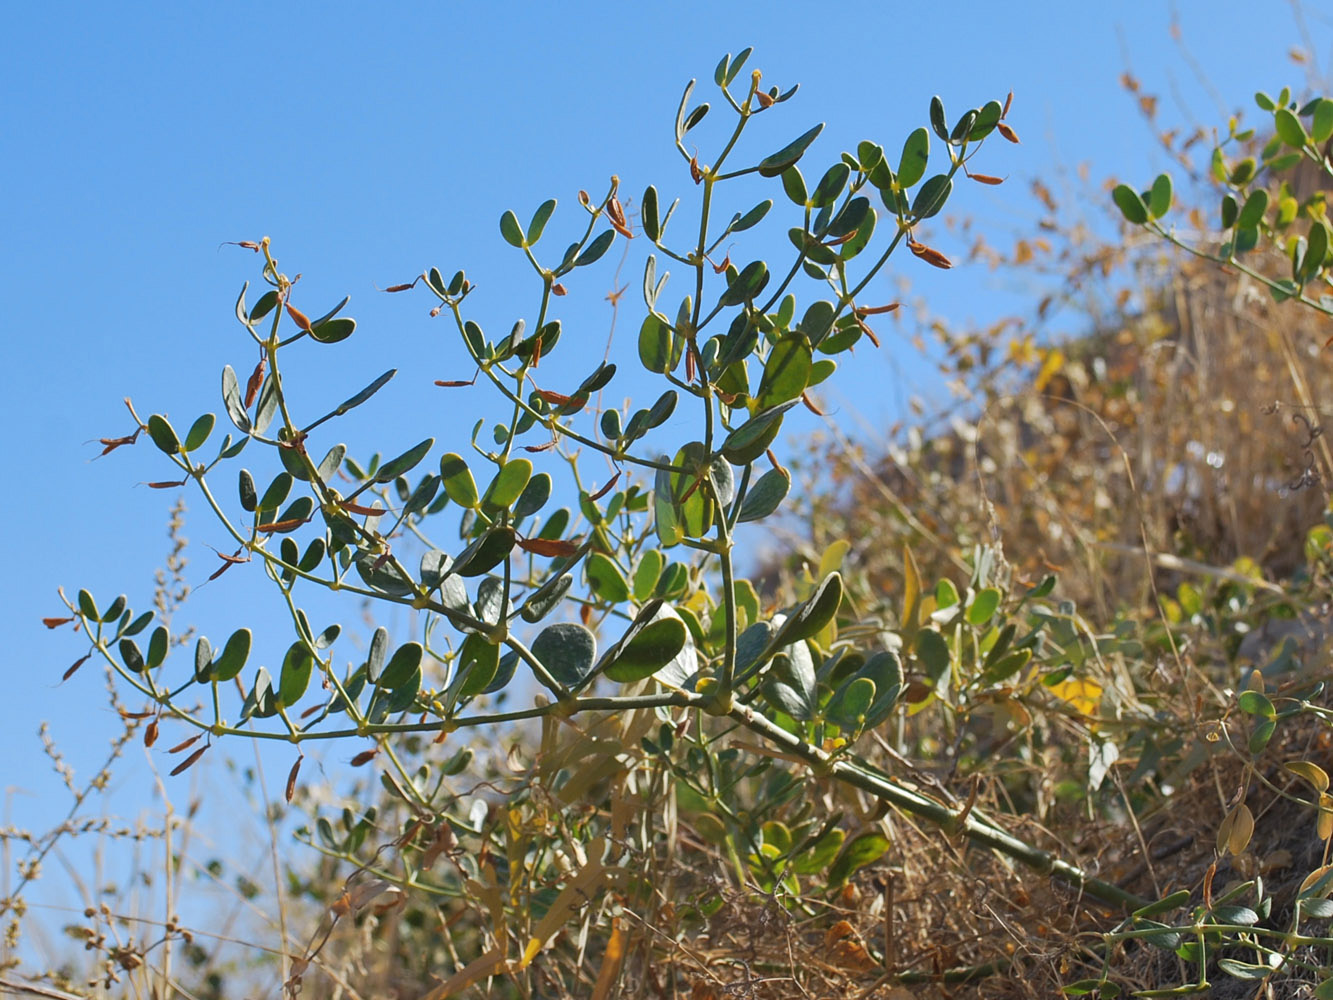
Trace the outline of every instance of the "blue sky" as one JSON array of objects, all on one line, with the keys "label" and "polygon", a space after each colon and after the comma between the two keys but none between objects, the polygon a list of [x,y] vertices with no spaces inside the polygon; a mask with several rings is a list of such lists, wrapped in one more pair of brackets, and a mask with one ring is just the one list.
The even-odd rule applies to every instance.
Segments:
[{"label": "blue sky", "polygon": [[[1171,39],[1168,3],[878,3],[824,9],[781,1],[762,5],[26,4],[10,8],[0,49],[0,131],[5,144],[3,402],[11,454],[9,580],[2,615],[9,646],[6,724],[0,733],[8,783],[22,785],[14,818],[38,826],[63,811],[34,734],[46,718],[78,767],[92,766],[115,727],[92,669],[59,687],[59,675],[84,649],[67,632],[46,633],[38,619],[60,612],[55,589],[87,587],[104,602],[124,591],[142,607],[166,550],[164,527],[171,495],[137,486],[171,470],[146,443],[97,461],[90,440],[131,430],[121,399],[131,395],[142,413],[169,412],[180,429],[201,411],[219,411],[218,372],[252,358],[231,308],[242,281],[257,282],[256,258],[222,242],[271,236],[285,270],[303,272],[297,303],[317,313],[349,293],[361,328],[341,349],[303,355],[298,368],[310,405],[341,399],[388,367],[401,375],[345,432],[352,449],[405,447],[428,435],[461,452],[474,417],[492,403],[481,390],[446,396],[431,381],[470,375],[443,320],[430,320],[426,297],[377,293],[436,264],[447,274],[461,266],[477,284],[477,318],[493,335],[532,309],[533,293],[519,255],[501,241],[496,220],[510,207],[524,220],[545,197],[560,199],[551,244],[574,234],[577,190],[599,193],[614,172],[634,198],[650,180],[669,196],[694,194],[671,145],[671,125],[685,80],[709,81],[719,56],[751,45],[766,82],[803,87],[759,132],[753,154],[764,155],[819,120],[829,124],[810,156],[823,166],[865,137],[895,152],[938,92],[952,115],[1015,91],[1011,120],[1024,145],[992,144],[977,166],[1010,182],[962,189],[949,207],[991,226],[999,244],[1038,215],[1027,184],[1088,163],[1093,193],[1109,175],[1142,184],[1168,165],[1117,78],[1128,68],[1162,98],[1167,119],[1219,124],[1257,89],[1302,88],[1303,71],[1287,54],[1303,42],[1289,4],[1272,0],[1224,5],[1192,0],[1175,5],[1183,38],[1213,90],[1201,83]],[[840,386],[842,404],[876,426],[900,417],[901,389],[931,388],[932,375],[899,340],[879,354],[860,352]],[[960,321],[1023,308],[1022,291],[1002,286],[981,266],[929,275],[909,257],[902,267],[936,312]],[[619,248],[570,285],[565,327],[600,358]],[[183,616],[215,636],[265,616],[238,570],[201,591]],[[201,543],[222,541],[190,494],[191,579],[201,584],[214,563]],[[623,345],[643,316],[637,289],[644,251],[634,247],[621,280],[631,285],[618,323]],[[150,803],[146,768],[136,764],[119,787],[123,811]],[[1312,5],[1303,13],[1319,59],[1328,67],[1333,24]],[[1102,225],[1102,206],[1091,198],[1078,209]]]}]

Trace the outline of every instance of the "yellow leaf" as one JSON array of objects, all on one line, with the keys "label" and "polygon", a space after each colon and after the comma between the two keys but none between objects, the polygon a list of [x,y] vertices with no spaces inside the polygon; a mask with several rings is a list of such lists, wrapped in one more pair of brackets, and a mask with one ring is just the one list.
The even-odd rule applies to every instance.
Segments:
[{"label": "yellow leaf", "polygon": [[597,980],[590,1000],[606,1000],[611,994],[616,982],[624,955],[626,934],[621,920],[617,917],[613,922],[612,932],[606,946]]},{"label": "yellow leaf", "polygon": [[496,947],[487,952],[445,981],[423,997],[422,1000],[445,1000],[458,994],[477,981],[490,975],[505,964],[502,949]]},{"label": "yellow leaf", "polygon": [[1317,833],[1320,839],[1327,841],[1333,834],[1333,796],[1321,793],[1320,798],[1317,825]]},{"label": "yellow leaf", "polygon": [[914,630],[919,621],[918,613],[921,590],[920,573],[910,549],[904,542],[903,547],[904,579],[904,593],[901,626],[906,631]]},{"label": "yellow leaf", "polygon": [[524,950],[519,966],[520,969],[526,968],[542,949],[542,941],[535,937],[530,939]]},{"label": "yellow leaf", "polygon": [[1249,808],[1242,801],[1229,812],[1219,827],[1217,839],[1217,847],[1220,852],[1229,852],[1233,855],[1240,855],[1248,845],[1254,832],[1254,817]]},{"label": "yellow leaf", "polygon": [[[1309,890],[1333,871],[1333,865],[1325,865],[1310,872],[1301,883],[1297,895],[1302,896]],[[1326,884],[1319,894],[1319,898],[1327,896],[1329,891],[1333,886]]]},{"label": "yellow leaf", "polygon": [[845,539],[838,539],[830,544],[822,554],[817,576],[819,580],[825,579],[832,573],[841,569],[845,557],[851,547],[851,543]]},{"label": "yellow leaf", "polygon": [[1071,678],[1051,686],[1049,690],[1058,698],[1068,703],[1080,714],[1089,715],[1094,713],[1098,705],[1103,688],[1094,681],[1084,678]]},{"label": "yellow leaf", "polygon": [[1037,392],[1044,392],[1051,378],[1055,376],[1064,367],[1065,357],[1061,350],[1056,348],[1045,351],[1044,362],[1035,379],[1035,387]]},{"label": "yellow leaf", "polygon": [[1313,786],[1317,792],[1322,794],[1328,790],[1330,782],[1328,774],[1319,766],[1310,761],[1302,760],[1296,760],[1284,763],[1284,767],[1292,773],[1306,780]]}]

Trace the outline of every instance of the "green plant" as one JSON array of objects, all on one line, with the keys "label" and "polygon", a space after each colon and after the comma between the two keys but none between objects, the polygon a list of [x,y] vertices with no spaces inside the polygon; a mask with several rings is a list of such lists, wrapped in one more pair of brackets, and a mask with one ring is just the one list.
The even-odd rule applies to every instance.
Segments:
[{"label": "green plant", "polygon": [[[387,885],[413,900],[403,919],[423,925],[451,907],[450,927],[417,974],[444,978],[439,997],[495,976],[574,991],[584,976],[588,927],[598,925],[596,996],[608,996],[635,947],[638,977],[649,976],[657,940],[641,913],[664,902],[642,861],[660,849],[655,815],[686,813],[743,885],[781,896],[783,908],[813,913],[817,893],[840,888],[891,848],[881,824],[891,808],[1056,878],[1113,907],[1140,907],[1148,901],[1015,834],[973,796],[962,801],[871,761],[867,746],[910,713],[933,712],[945,740],[964,740],[972,705],[1011,698],[1073,722],[1088,713],[1080,672],[1099,647],[1072,611],[1047,601],[1053,581],[1022,587],[989,549],[973,552],[964,586],[913,578],[897,621],[866,619],[846,596],[835,545],[785,609],[775,613],[739,571],[738,526],[773,516],[789,492],[790,474],[771,452],[787,412],[836,371],[837,359],[874,335],[871,319],[897,305],[863,299],[890,257],[905,245],[914,263],[948,269],[949,258],[917,237],[963,178],[996,183],[968,166],[990,135],[1018,141],[1005,119],[1009,102],[990,101],[950,122],[938,98],[895,160],[868,139],[807,181],[800,166],[822,127],[817,125],[763,158],[744,153],[746,130],[796,92],[762,87],[759,71],[742,76],[749,51],[719,63],[714,80],[734,122],[707,163],[685,143],[711,110],[683,93],[673,136],[684,176],[700,191],[697,230],[669,239],[678,204],[648,186],[631,218],[614,177],[599,201],[580,191],[578,238],[552,256],[539,249],[557,204],[547,200],[525,226],[509,211],[499,230],[534,273],[533,319],[492,340],[468,314],[472,283],[433,268],[391,293],[422,286],[454,326],[480,377],[503,399],[504,419],[474,425],[469,456],[435,452],[431,436],[388,459],[354,459],[330,432],[396,377],[391,369],[314,419],[296,412],[285,384],[295,349],[336,345],[357,330],[339,305],[313,321],[295,303],[298,287],[280,268],[268,239],[239,244],[261,255],[265,291],[251,305],[244,287],[234,310],[259,357],[244,385],[230,365],[222,373],[223,408],[236,431],[211,448],[216,416],[201,414],[182,435],[159,413],[141,420],[108,451],[146,435],[176,468],[170,484],[196,487],[235,545],[213,574],[262,569],[294,629],[279,670],[251,669],[252,630],[242,625],[217,646],[200,636],[189,663],[178,665],[170,627],[119,597],[103,605],[84,589],[65,604],[97,655],[166,720],[193,733],[173,746],[183,773],[222,737],[249,737],[294,747],[287,797],[296,795],[305,747],[329,740],[366,740],[353,765],[379,764],[392,809],[345,810],[340,831],[325,815],[301,832],[317,849],[373,879],[325,896],[331,923],[366,913]],[[618,370],[604,362],[575,384],[546,384],[541,363],[568,343],[557,313],[560,297],[635,224],[649,243],[636,359],[665,386],[653,404],[631,412],[588,409]],[[770,214],[772,198],[715,219],[729,181],[774,179],[795,210],[791,257],[779,267],[715,257]],[[397,643],[380,627],[345,671],[334,653],[343,625],[313,623],[301,604],[317,589],[419,613],[411,640]],[[538,723],[536,744],[514,750],[507,765],[477,760],[468,733]],[[868,797],[876,806],[853,819],[801,809],[813,789]],[[701,890],[672,919],[707,922],[726,898]],[[671,308],[659,259],[684,267],[689,291]],[[665,449],[648,435],[679,411],[691,429]],[[508,708],[498,702],[527,680],[543,689],[530,708]],[[616,471],[597,489],[579,452],[603,455]],[[244,469],[222,482],[247,448],[270,465],[259,477]],[[458,542],[436,541],[435,525],[457,513]],[[318,946],[283,970],[295,990]],[[565,493],[542,463],[569,475],[568,505],[542,516]],[[470,380],[440,380],[447,392]]]}]

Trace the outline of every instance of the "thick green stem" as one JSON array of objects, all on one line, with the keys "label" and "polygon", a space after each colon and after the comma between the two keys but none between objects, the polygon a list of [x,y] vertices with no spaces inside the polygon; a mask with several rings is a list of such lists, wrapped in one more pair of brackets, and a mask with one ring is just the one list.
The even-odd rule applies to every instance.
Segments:
[{"label": "thick green stem", "polygon": [[852,760],[837,759],[783,729],[746,706],[736,704],[730,713],[731,717],[770,743],[804,760],[813,767],[901,809],[947,830],[960,832],[974,842],[995,849],[1034,870],[1057,878],[1102,901],[1130,910],[1148,905],[1148,900],[1095,877],[1058,856],[1013,837],[974,809],[958,814],[944,804],[901,786],[890,778],[878,775]]}]

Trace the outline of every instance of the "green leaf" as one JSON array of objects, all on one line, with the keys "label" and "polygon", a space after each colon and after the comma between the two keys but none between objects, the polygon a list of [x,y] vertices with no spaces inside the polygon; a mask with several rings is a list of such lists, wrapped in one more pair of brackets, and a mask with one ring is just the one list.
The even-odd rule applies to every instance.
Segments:
[{"label": "green leaf", "polygon": [[208,639],[201,635],[196,643],[194,673],[196,683],[206,683],[212,678],[212,650]]},{"label": "green leaf", "polygon": [[367,386],[343,402],[331,412],[330,416],[341,416],[368,400],[386,384],[395,377],[397,369],[390,369],[382,374]]},{"label": "green leaf", "polygon": [[547,627],[532,642],[531,651],[536,658],[558,682],[570,688],[578,688],[591,672],[595,663],[596,641],[592,632],[582,625],[571,623],[559,623]]},{"label": "green leaf", "polygon": [[948,674],[952,657],[946,639],[935,629],[923,629],[917,634],[916,649],[917,656],[930,679],[937,683]]},{"label": "green leaf", "polygon": [[480,500],[477,488],[471,472],[463,458],[455,453],[447,453],[440,458],[440,474],[449,499],[460,506],[470,510],[479,507]]},{"label": "green leaf", "polygon": [[575,397],[590,395],[603,389],[613,378],[618,367],[614,364],[602,362],[592,374],[587,377],[571,395]]},{"label": "green leaf", "polygon": [[421,461],[434,445],[434,438],[427,438],[399,456],[381,466],[374,475],[374,481],[378,483],[389,483],[411,470]]},{"label": "green leaf", "polygon": [[947,175],[939,174],[932,177],[920,187],[912,203],[911,210],[913,215],[921,219],[933,217],[943,208],[952,190],[952,181]]},{"label": "green leaf", "polygon": [[309,332],[311,337],[320,343],[331,344],[343,341],[352,335],[356,327],[356,321],[350,318],[335,318],[322,322],[313,324]]},{"label": "green leaf", "polygon": [[789,167],[797,163],[825,126],[821,123],[813,127],[783,148],[763,159],[758,166],[758,172],[765,177],[778,176]]},{"label": "green leaf", "polygon": [[978,113],[976,118],[973,122],[967,138],[971,141],[977,141],[983,138],[991,132],[999,121],[1003,112],[1001,103],[993,100],[987,103]]},{"label": "green leaf", "polygon": [[1237,229],[1253,229],[1260,224],[1269,206],[1269,195],[1265,189],[1260,188],[1252,192],[1246,199],[1235,222]]},{"label": "green leaf", "polygon": [[98,621],[100,618],[93,596],[86,589],[82,589],[78,592],[77,599],[77,603],[80,612],[83,616],[91,621]]},{"label": "green leaf", "polygon": [[1275,131],[1278,136],[1286,145],[1299,149],[1304,147],[1309,142],[1309,137],[1296,114],[1286,107],[1278,109],[1275,113],[1274,118]]},{"label": "green leaf", "polygon": [[434,499],[441,484],[440,476],[435,475],[426,475],[411,494],[402,511],[403,516],[414,514],[426,509]]},{"label": "green leaf", "polygon": [[790,489],[790,475],[786,469],[776,468],[766,472],[751,486],[744,499],[737,517],[738,522],[747,522],[759,520],[772,514],[778,507]]},{"label": "green leaf", "polygon": [[813,346],[819,345],[828,333],[832,326],[836,312],[833,303],[827,300],[815,300],[806,310],[796,329],[805,335]]},{"label": "green leaf", "polygon": [[313,658],[303,642],[298,641],[290,646],[284,658],[279,677],[279,696],[284,707],[290,707],[296,704],[304,694],[307,689],[313,671]]},{"label": "green leaf", "polygon": [[666,374],[674,370],[679,364],[685,350],[685,340],[677,334],[663,318],[656,313],[649,313],[641,326],[638,343],[639,355],[642,365],[649,371],[659,374]]},{"label": "green leaf", "polygon": [[243,404],[239,384],[234,370],[229,365],[224,367],[222,375],[222,392],[224,405],[229,417],[238,429],[244,433],[250,433],[251,423]]},{"label": "green leaf", "polygon": [[1112,193],[1113,200],[1126,220],[1132,224],[1141,225],[1148,221],[1148,210],[1139,193],[1127,185],[1121,184],[1116,187]]},{"label": "green leaf", "polygon": [[695,85],[695,80],[692,79],[686,84],[679,104],[675,126],[675,136],[678,141],[682,139],[685,133],[685,125],[686,109],[691,95]]},{"label": "green leaf", "polygon": [[252,324],[270,313],[279,304],[279,297],[276,290],[268,290],[257,301],[255,305],[250,311],[249,318]]},{"label": "green leaf", "polygon": [[1229,958],[1219,958],[1218,963],[1218,968],[1234,978],[1251,981],[1265,979],[1273,975],[1275,969],[1266,965],[1252,964]]},{"label": "green leaf", "polygon": [[825,173],[810,196],[810,205],[814,208],[822,208],[833,203],[845,187],[850,175],[850,169],[845,163],[839,162],[830,167]]},{"label": "green leaf", "polygon": [[866,730],[876,728],[891,715],[903,689],[903,668],[897,655],[889,651],[879,651],[872,655],[855,675],[873,681],[875,689],[875,698],[866,712],[865,719]]},{"label": "green leaf", "polygon": [[211,413],[206,413],[197,418],[187,433],[183,447],[183,451],[189,452],[198,449],[206,442],[215,425],[215,415]]},{"label": "green leaf", "polygon": [[601,600],[611,603],[621,603],[629,598],[629,586],[624,576],[612,560],[603,553],[595,552],[586,560],[585,569],[590,589]]},{"label": "green leaf", "polygon": [[258,397],[253,424],[254,431],[259,434],[263,434],[278,411],[278,394],[275,380],[271,374],[263,380]]},{"label": "green leaf", "polygon": [[1227,194],[1222,199],[1220,212],[1221,216],[1221,223],[1224,230],[1232,228],[1238,219],[1239,209],[1238,203],[1233,195]]},{"label": "green leaf", "polygon": [[795,862],[794,869],[799,874],[812,875],[823,874],[834,859],[845,840],[846,835],[845,831],[835,826],[829,828],[813,842],[807,853]]},{"label": "green leaf", "polygon": [[127,668],[134,673],[143,673],[147,667],[142,654],[137,645],[132,639],[122,638],[118,644],[121,657]]},{"label": "green leaf", "polygon": [[989,622],[1000,604],[1001,592],[995,587],[987,587],[978,592],[967,610],[967,621],[974,626],[982,626]]},{"label": "green leaf", "polygon": [[1249,751],[1254,755],[1258,755],[1266,748],[1276,729],[1276,720],[1267,719],[1257,724],[1251,735],[1248,744]]},{"label": "green leaf", "polygon": [[834,694],[826,707],[826,717],[845,731],[854,731],[864,724],[866,717],[876,693],[876,686],[870,678],[857,676],[847,680]]},{"label": "green leaf", "polygon": [[520,610],[520,614],[524,621],[535,623],[547,615],[564,597],[572,585],[573,579],[571,575],[566,574],[550,578],[529,597]]},{"label": "green leaf", "polygon": [[1333,137],[1333,100],[1326,98],[1321,98],[1316,102],[1312,115],[1312,121],[1310,129],[1311,138],[1315,143],[1321,144]]},{"label": "green leaf", "polygon": [[659,549],[649,548],[642,556],[632,575],[632,595],[636,601],[644,602],[652,595],[665,563],[665,557]]},{"label": "green leaf", "polygon": [[1276,718],[1276,710],[1272,702],[1263,693],[1252,690],[1245,690],[1239,695],[1238,702],[1240,709],[1248,714],[1259,716],[1265,719],[1272,720]]},{"label": "green leaf", "polygon": [[898,185],[904,190],[916,184],[924,174],[928,164],[930,141],[928,130],[919,127],[910,134],[904,145],[897,174]]},{"label": "green leaf", "polygon": [[857,152],[857,158],[860,169],[865,173],[870,173],[884,158],[883,148],[874,142],[864,140],[858,143]]},{"label": "green leaf", "polygon": [[540,239],[547,223],[556,207],[557,203],[555,199],[548,199],[539,206],[532,217],[527,232],[527,240],[529,245],[535,245]]},{"label": "green leaf", "polygon": [[839,239],[860,229],[864,221],[868,216],[873,218],[873,212],[868,198],[862,196],[851,199],[837,214],[829,225],[824,235],[829,239]]},{"label": "green leaf", "polygon": [[416,642],[409,642],[396,649],[385,665],[376,682],[380,687],[394,691],[407,683],[419,668],[422,661],[424,651],[422,645]]},{"label": "green leaf", "polygon": [[390,596],[403,597],[414,592],[415,585],[394,562],[384,559],[382,552],[367,550],[358,551],[355,560],[355,567],[363,582],[368,586]]},{"label": "green leaf", "polygon": [[609,229],[600,234],[582,251],[574,262],[575,267],[590,265],[602,257],[610,247],[615,237],[615,230]]},{"label": "green leaf", "polygon": [[659,218],[659,209],[658,196],[655,186],[650,185],[646,190],[640,208],[640,221],[648,238],[655,243],[660,239],[661,233]]},{"label": "green leaf", "polygon": [[780,338],[769,353],[756,398],[756,404],[759,410],[767,410],[780,404],[798,398],[805,390],[808,384],[812,363],[811,341],[803,333],[793,332]]},{"label": "green leaf", "polygon": [[[457,683],[459,699],[471,698],[487,690],[496,678],[500,662],[500,648],[478,634],[469,634],[459,650]],[[509,673],[512,678],[513,669],[512,665]],[[518,661],[515,655],[514,664]]]},{"label": "green leaf", "polygon": [[211,672],[211,680],[218,682],[230,681],[236,677],[244,667],[250,653],[252,642],[252,634],[249,628],[241,628],[231,634],[221,652],[213,662]]},{"label": "green leaf", "polygon": [[272,687],[272,681],[268,672],[263,666],[256,671],[254,684],[246,696],[241,715],[242,721],[251,717],[266,718],[276,714],[277,708],[276,697]]},{"label": "green leaf", "polygon": [[746,61],[753,51],[752,47],[747,47],[737,54],[734,60],[729,60],[724,82],[728,86],[733,83],[741,71]]},{"label": "green leaf", "polygon": [[148,419],[147,427],[149,435],[157,447],[166,454],[170,455],[180,453],[180,443],[175,431],[165,417],[155,414]]},{"label": "green leaf", "polygon": [[784,191],[789,199],[797,206],[802,207],[807,206],[808,192],[802,174],[797,166],[793,165],[785,169],[781,175]]},{"label": "green leaf", "polygon": [[1006,680],[1021,671],[1030,661],[1032,657],[1032,648],[1023,648],[1004,655],[995,662],[987,666],[980,678],[981,683],[985,685],[997,684]]},{"label": "green leaf", "polygon": [[1329,230],[1328,224],[1318,218],[1311,222],[1307,238],[1306,250],[1301,261],[1299,279],[1303,282],[1313,280],[1321,270],[1330,245]]},{"label": "green leaf", "polygon": [[965,142],[970,138],[974,126],[980,113],[976,110],[970,110],[962,115],[950,132],[949,141],[952,145],[959,145]]},{"label": "green leaf", "polygon": [[687,116],[684,125],[684,133],[687,133],[697,127],[707,115],[710,109],[709,103],[704,102],[691,110]]},{"label": "green leaf", "polygon": [[499,225],[502,237],[513,247],[521,249],[524,245],[524,237],[516,216],[512,211],[506,210],[501,217]]},{"label": "green leaf", "polygon": [[1162,173],[1155,179],[1151,188],[1148,203],[1148,211],[1153,219],[1158,219],[1164,216],[1170,209],[1173,197],[1172,181],[1168,174]]},{"label": "green leaf", "polygon": [[658,427],[668,419],[673,413],[678,400],[677,391],[669,389],[664,392],[655,402],[648,412],[645,425],[650,429]]},{"label": "green leaf", "polygon": [[761,689],[763,695],[770,705],[799,721],[808,721],[813,717],[816,705],[817,680],[812,658],[805,642],[796,642],[783,648],[773,657]]},{"label": "green leaf", "polygon": [[[680,524],[672,491],[672,473],[663,469],[658,469],[655,476],[655,483],[653,492],[654,528],[660,543],[664,546],[669,546],[679,543],[684,537],[684,531]],[[658,461],[662,463],[670,463],[670,456],[660,454]]]},{"label": "green leaf", "polygon": [[165,661],[168,651],[170,636],[166,627],[159,625],[150,636],[145,662],[147,669],[154,669],[158,667]]},{"label": "green leaf", "polygon": [[929,117],[931,126],[935,133],[943,140],[947,142],[950,138],[944,106],[940,97],[935,96],[930,100]]},{"label": "green leaf", "polygon": [[786,645],[813,637],[823,629],[835,616],[842,601],[843,587],[840,574],[835,571],[822,580],[811,597],[801,604],[784,622],[773,640],[775,644]]},{"label": "green leaf", "polygon": [[760,411],[728,435],[720,449],[724,457],[734,465],[743,466],[753,461],[764,452],[776,437],[781,425],[783,414],[795,404],[794,400]]},{"label": "green leaf", "polygon": [[536,514],[546,503],[549,499],[552,487],[552,477],[548,474],[543,472],[529,478],[513,508],[513,516],[517,519]]},{"label": "green leaf", "polygon": [[124,615],[129,619],[126,611],[127,605],[127,596],[122,594],[117,597],[100,616],[99,620],[103,623],[109,623],[114,621]]},{"label": "green leaf", "polygon": [[505,560],[516,543],[516,534],[511,526],[499,526],[492,528],[466,548],[458,557],[452,570],[462,577],[474,577],[485,573],[494,568]]},{"label": "green leaf", "polygon": [[890,844],[887,838],[877,832],[866,832],[852,839],[843,849],[828,872],[828,889],[841,887],[856,871],[879,860],[888,851]]},{"label": "green leaf", "polygon": [[1229,180],[1232,185],[1241,186],[1249,183],[1257,173],[1257,163],[1253,157],[1248,157],[1239,161],[1230,171],[1229,178],[1224,176],[1223,180]]},{"label": "green leaf", "polygon": [[725,307],[739,305],[757,297],[769,281],[769,273],[765,261],[759,260],[748,264],[727,287],[719,299],[719,306]]},{"label": "green leaf", "polygon": [[729,228],[730,232],[740,232],[748,230],[759,223],[767,214],[772,207],[773,203],[771,199],[766,199],[755,206],[737,219]]},{"label": "green leaf", "polygon": [[507,509],[512,506],[522,493],[532,475],[532,462],[525,458],[513,458],[499,469],[482,498],[482,506],[496,509]]},{"label": "green leaf", "polygon": [[371,683],[378,685],[383,669],[388,650],[389,636],[387,629],[380,625],[373,633],[370,641],[366,663],[366,674]]},{"label": "green leaf", "polygon": [[1179,890],[1132,912],[1135,918],[1149,917],[1181,907],[1189,902],[1190,894],[1188,890]]},{"label": "green leaf", "polygon": [[306,494],[295,499],[289,507],[273,519],[275,523],[295,522],[281,531],[273,532],[277,534],[284,534],[295,529],[305,522],[309,520],[314,510],[314,499]]},{"label": "green leaf", "polygon": [[276,511],[289,495],[293,485],[293,478],[288,472],[282,472],[277,475],[266,490],[259,502],[258,511]]},{"label": "green leaf", "polygon": [[689,637],[685,623],[659,599],[645,606],[622,638],[604,658],[604,673],[609,679],[621,683],[630,683],[649,677],[674,660],[684,648]]}]

